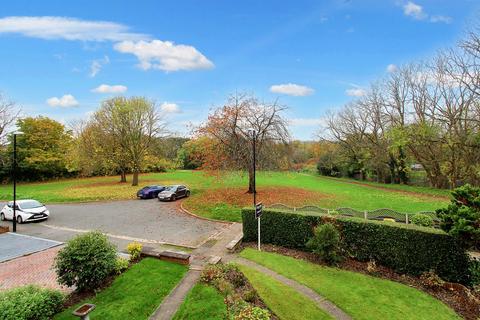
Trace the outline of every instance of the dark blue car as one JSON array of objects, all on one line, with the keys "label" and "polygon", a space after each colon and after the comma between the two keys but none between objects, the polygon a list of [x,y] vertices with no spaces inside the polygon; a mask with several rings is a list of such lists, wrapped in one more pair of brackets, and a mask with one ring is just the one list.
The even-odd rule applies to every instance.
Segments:
[{"label": "dark blue car", "polygon": [[150,185],[152,186],[147,186],[143,188],[137,192],[137,197],[143,199],[149,199],[156,198],[161,191],[165,190],[165,186],[155,185]]}]

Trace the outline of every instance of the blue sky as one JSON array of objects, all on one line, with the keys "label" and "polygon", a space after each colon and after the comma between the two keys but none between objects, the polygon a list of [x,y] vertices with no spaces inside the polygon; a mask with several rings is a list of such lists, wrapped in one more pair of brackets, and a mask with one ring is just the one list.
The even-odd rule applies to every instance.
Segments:
[{"label": "blue sky", "polygon": [[454,45],[462,37],[466,28],[478,18],[480,2],[471,0],[357,1],[268,1],[264,0],[226,1],[17,1],[3,2],[0,20],[0,91],[22,107],[24,115],[45,115],[66,123],[86,117],[100,105],[101,101],[117,94],[145,96],[156,100],[165,113],[171,130],[184,134],[188,133],[187,123],[196,124],[204,120],[212,107],[221,105],[229,94],[238,91],[254,92],[261,99],[270,100],[277,99],[290,107],[286,115],[291,121],[291,132],[296,139],[313,139],[326,112],[338,108],[361,93],[369,83],[385,75],[389,65],[399,65],[431,56],[439,49]]}]

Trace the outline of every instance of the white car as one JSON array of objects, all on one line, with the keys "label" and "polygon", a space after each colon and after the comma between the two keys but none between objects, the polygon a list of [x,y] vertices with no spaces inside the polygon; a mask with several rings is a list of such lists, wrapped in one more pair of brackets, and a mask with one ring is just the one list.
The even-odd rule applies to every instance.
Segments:
[{"label": "white car", "polygon": [[[28,200],[20,200],[16,201],[17,206],[16,213],[16,221],[20,224],[26,222],[42,220],[48,219],[50,213],[48,209],[41,203],[35,200],[30,199]],[[13,220],[13,201],[10,201],[7,205],[6,204],[0,213],[0,220]]]}]

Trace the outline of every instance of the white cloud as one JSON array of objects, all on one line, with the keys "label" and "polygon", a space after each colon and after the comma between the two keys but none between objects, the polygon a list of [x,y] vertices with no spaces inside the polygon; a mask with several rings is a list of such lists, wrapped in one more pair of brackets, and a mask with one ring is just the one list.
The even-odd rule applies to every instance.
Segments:
[{"label": "white cloud", "polygon": [[453,20],[454,19],[448,16],[438,15],[434,15],[430,17],[430,21],[433,23],[443,23],[450,24]]},{"label": "white cloud", "polygon": [[386,71],[389,73],[393,73],[397,71],[398,69],[397,65],[393,64],[389,64],[386,68]]},{"label": "white cloud", "polygon": [[90,77],[94,77],[99,73],[103,66],[109,63],[110,63],[110,61],[109,57],[105,55],[103,59],[101,59],[93,60],[90,67],[90,71],[89,75]]},{"label": "white cloud", "polygon": [[417,20],[426,20],[433,23],[444,23],[448,24],[452,22],[453,18],[443,15],[430,15],[424,11],[423,7],[422,6],[411,1],[408,1],[407,3],[403,5],[403,11],[406,16],[409,16]]},{"label": "white cloud", "polygon": [[115,44],[114,49],[123,53],[130,53],[134,55],[138,58],[140,63],[139,67],[145,70],[152,69],[158,69],[166,71],[190,70],[199,69],[209,69],[213,67],[213,63],[209,60],[193,46],[185,45],[178,45],[169,41],[154,40],[150,41],[125,41]]},{"label": "white cloud", "polygon": [[91,90],[92,92],[99,93],[122,93],[126,91],[127,91],[128,88],[126,86],[122,85],[112,85],[102,84],[97,87]]},{"label": "white cloud", "polygon": [[79,105],[79,103],[72,94],[65,94],[60,98],[56,97],[52,97],[46,100],[47,104],[53,107],[61,107],[65,108],[74,107]]},{"label": "white cloud", "polygon": [[0,19],[0,33],[7,33],[20,34],[25,36],[50,40],[58,39],[88,41],[119,41],[132,40],[149,39],[147,35],[129,32],[129,27],[117,23],[102,21],[90,21],[67,17],[41,16],[43,17],[23,16],[12,16]]},{"label": "white cloud", "polygon": [[365,96],[366,95],[366,91],[364,89],[360,88],[350,88],[352,89],[347,89],[345,92],[348,96],[359,97]]},{"label": "white cloud", "polygon": [[165,113],[180,113],[180,109],[178,105],[174,103],[164,102],[163,102],[160,107],[161,111]]},{"label": "white cloud", "polygon": [[426,18],[428,16],[423,12],[423,7],[413,2],[409,1],[403,7],[404,15],[413,17],[414,19],[421,20]]},{"label": "white cloud", "polygon": [[291,119],[288,121],[291,126],[302,127],[322,126],[326,124],[326,120],[323,118],[293,118],[295,119]]},{"label": "white cloud", "polygon": [[286,84],[272,85],[269,90],[274,93],[278,93],[283,94],[294,96],[306,96],[310,95],[314,93],[313,89],[306,86],[290,83]]}]

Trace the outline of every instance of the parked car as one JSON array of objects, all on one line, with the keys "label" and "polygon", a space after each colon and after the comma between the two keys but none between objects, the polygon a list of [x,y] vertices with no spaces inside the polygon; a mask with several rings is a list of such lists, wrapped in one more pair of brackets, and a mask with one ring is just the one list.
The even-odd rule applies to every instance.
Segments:
[{"label": "parked car", "polygon": [[[20,200],[16,201],[16,221],[20,224],[26,222],[42,220],[48,219],[50,212],[43,204],[38,201],[31,199],[26,200]],[[0,220],[13,220],[13,201],[10,201],[7,205],[6,204],[0,213]]]},{"label": "parked car", "polygon": [[143,199],[149,199],[156,198],[161,191],[165,190],[166,187],[165,186],[155,185],[150,185],[152,186],[147,186],[141,189],[137,192],[137,197]]},{"label": "parked car", "polygon": [[186,186],[182,185],[174,185],[168,187],[164,190],[158,194],[158,197],[159,201],[174,201],[179,198],[185,197],[189,197],[190,195],[190,191]]}]

